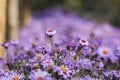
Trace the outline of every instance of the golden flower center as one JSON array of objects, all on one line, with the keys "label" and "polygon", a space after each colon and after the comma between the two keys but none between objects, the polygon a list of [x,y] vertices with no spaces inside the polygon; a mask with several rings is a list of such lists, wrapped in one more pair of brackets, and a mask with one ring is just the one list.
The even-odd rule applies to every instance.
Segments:
[{"label": "golden flower center", "polygon": [[15,80],[19,80],[19,78],[20,77],[16,76],[12,79]]},{"label": "golden flower center", "polygon": [[67,74],[66,69],[66,67],[64,66],[62,66],[61,69],[64,74]]},{"label": "golden flower center", "polygon": [[66,71],[66,67],[61,67],[62,72],[63,71]]},{"label": "golden flower center", "polygon": [[36,42],[32,42],[33,45],[36,45],[38,43]]},{"label": "golden flower center", "polygon": [[36,67],[37,68],[41,67],[40,66],[37,62]]},{"label": "golden flower center", "polygon": [[107,50],[103,50],[103,54],[106,54],[104,55],[108,54],[108,51]]},{"label": "golden flower center", "polygon": [[43,78],[42,77],[38,77],[37,80],[43,80]]}]

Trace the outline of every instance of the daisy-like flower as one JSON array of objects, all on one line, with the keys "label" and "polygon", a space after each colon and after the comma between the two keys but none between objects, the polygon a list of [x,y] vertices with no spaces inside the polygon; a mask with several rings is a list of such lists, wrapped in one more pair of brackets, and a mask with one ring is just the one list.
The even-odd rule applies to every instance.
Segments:
[{"label": "daisy-like flower", "polygon": [[87,40],[85,39],[79,39],[78,41],[81,46],[87,46],[89,44]]},{"label": "daisy-like flower", "polygon": [[[52,80],[50,77],[50,74],[45,71],[39,70],[41,69],[38,69],[31,71],[29,76],[30,80]],[[49,78],[47,78],[48,76]]]},{"label": "daisy-like flower", "polygon": [[44,55],[41,53],[37,53],[39,54],[35,54],[37,55],[33,58],[36,60],[41,61],[42,60]]},{"label": "daisy-like flower", "polygon": [[104,46],[102,46],[98,48],[98,53],[100,57],[105,58],[110,58],[111,55],[112,57],[113,53],[113,52],[111,48]]},{"label": "daisy-like flower", "polygon": [[59,72],[58,73],[58,75],[62,76],[65,80],[66,79],[70,77],[75,74],[75,71],[73,67],[69,67],[67,66],[63,65],[59,67],[56,66],[55,71]]},{"label": "daisy-like flower", "polygon": [[56,30],[48,29],[45,34],[50,37],[52,37],[55,33],[56,35]]},{"label": "daisy-like flower", "polygon": [[54,66],[54,61],[51,59],[43,59],[41,63],[41,66],[42,64],[43,68],[52,69],[55,65]]},{"label": "daisy-like flower", "polygon": [[8,78],[8,80],[24,80],[24,75],[16,72],[10,72],[6,73],[6,74]]},{"label": "daisy-like flower", "polygon": [[67,44],[66,48],[69,50],[74,50],[76,46],[75,42],[76,41],[72,40],[68,43],[70,44]]}]

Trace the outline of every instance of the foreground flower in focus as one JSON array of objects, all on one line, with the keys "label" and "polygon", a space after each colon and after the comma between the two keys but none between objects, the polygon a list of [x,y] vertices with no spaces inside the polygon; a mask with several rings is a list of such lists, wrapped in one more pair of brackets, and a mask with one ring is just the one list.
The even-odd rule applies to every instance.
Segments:
[{"label": "foreground flower in focus", "polygon": [[57,67],[56,65],[55,71],[59,73],[57,74],[61,76],[65,79],[67,79],[70,78],[73,74],[74,76],[75,72],[74,68],[62,65],[63,66]]},{"label": "foreground flower in focus", "polygon": [[46,31],[46,35],[49,37],[52,37],[55,33],[56,35],[56,30],[49,29]]},{"label": "foreground flower in focus", "polygon": [[81,46],[87,46],[88,45],[88,41],[84,39],[81,39],[78,41]]},{"label": "foreground flower in focus", "polygon": [[7,74],[8,80],[24,80],[24,75],[16,72],[8,72]]},{"label": "foreground flower in focus", "polygon": [[112,56],[113,52],[111,48],[104,46],[102,46],[98,48],[98,53],[100,57],[106,58],[110,58]]}]

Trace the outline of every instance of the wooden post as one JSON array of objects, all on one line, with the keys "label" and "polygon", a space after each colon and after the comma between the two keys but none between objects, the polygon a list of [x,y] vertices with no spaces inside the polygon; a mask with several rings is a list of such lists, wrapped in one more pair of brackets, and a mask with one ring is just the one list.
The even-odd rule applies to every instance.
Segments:
[{"label": "wooden post", "polygon": [[[6,29],[6,8],[7,0],[0,0],[0,43],[4,41],[5,41],[5,37]],[[3,51],[4,53],[4,51],[2,47],[0,45],[0,57],[3,57],[4,55]]]},{"label": "wooden post", "polygon": [[20,21],[20,26],[22,26],[26,24],[31,18],[31,11],[29,3],[29,0],[19,0],[19,15],[20,13],[19,17]]},{"label": "wooden post", "polygon": [[18,35],[19,25],[19,0],[8,0],[8,14],[7,12],[8,16],[8,26],[10,31],[9,32],[9,36],[8,34],[10,40],[11,39],[16,39]]},{"label": "wooden post", "polygon": [[8,23],[8,30],[9,28],[7,35],[9,38],[7,39],[17,39],[18,33],[19,33],[19,29],[22,25],[26,24],[29,19],[30,19],[31,13],[29,5],[29,0],[8,0],[8,14],[7,12],[8,18],[7,17],[8,21],[7,19]]}]

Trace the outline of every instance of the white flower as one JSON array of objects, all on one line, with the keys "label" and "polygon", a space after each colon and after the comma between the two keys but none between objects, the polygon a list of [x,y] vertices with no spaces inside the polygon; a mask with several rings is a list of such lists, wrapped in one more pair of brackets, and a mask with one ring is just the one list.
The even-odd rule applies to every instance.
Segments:
[{"label": "white flower", "polygon": [[46,35],[50,36],[54,36],[52,35],[56,34],[56,30],[49,29],[46,31]]},{"label": "white flower", "polygon": [[98,48],[98,53],[100,57],[106,58],[110,58],[111,55],[113,55],[113,52],[111,48],[104,46],[102,46]]},{"label": "white flower", "polygon": [[81,39],[78,41],[80,45],[85,46],[87,46],[89,44],[87,40],[83,39]]}]

